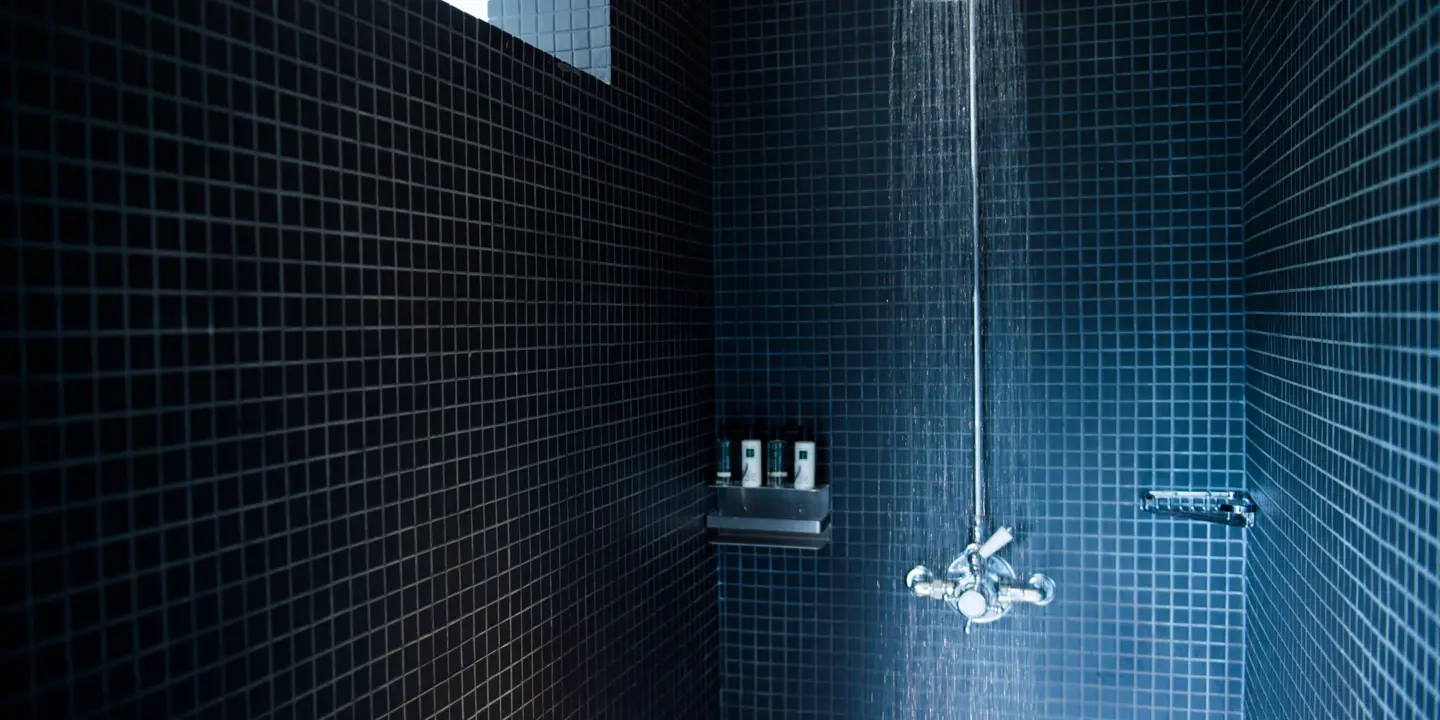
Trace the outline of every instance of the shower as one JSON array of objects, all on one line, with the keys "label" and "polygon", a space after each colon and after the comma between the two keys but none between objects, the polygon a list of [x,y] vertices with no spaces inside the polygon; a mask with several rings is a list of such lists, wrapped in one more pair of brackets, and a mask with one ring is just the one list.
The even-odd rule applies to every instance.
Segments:
[{"label": "shower", "polygon": [[[965,629],[968,633],[975,624],[989,623],[1004,617],[1016,604],[1049,605],[1056,596],[1056,585],[1052,578],[1038,572],[1021,583],[1013,567],[997,554],[1015,539],[1012,527],[1001,525],[991,530],[987,503],[989,476],[985,459],[986,440],[984,362],[983,286],[980,149],[979,86],[979,0],[922,0],[932,6],[963,6],[963,17],[957,19],[964,25],[965,59],[963,76],[945,79],[964,82],[965,148],[967,152],[970,246],[969,330],[970,336],[972,474],[970,478],[968,544],[962,553],[951,561],[942,574],[921,565],[911,569],[904,579],[907,586],[916,596],[940,600],[966,617]],[[933,44],[930,52],[922,54],[918,61],[923,64],[933,57],[935,64],[950,62],[943,52],[934,52]],[[921,76],[932,82],[944,73],[926,72]],[[955,24],[935,23],[943,28],[953,28]]]}]

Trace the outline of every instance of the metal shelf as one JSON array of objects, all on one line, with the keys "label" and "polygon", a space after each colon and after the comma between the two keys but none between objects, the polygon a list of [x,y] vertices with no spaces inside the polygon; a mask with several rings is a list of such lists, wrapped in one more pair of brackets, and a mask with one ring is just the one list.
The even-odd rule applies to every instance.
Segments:
[{"label": "metal shelf", "polygon": [[816,550],[826,545],[831,536],[830,517],[831,505],[830,488],[826,484],[811,490],[780,487],[764,487],[714,486],[717,500],[717,510],[706,517],[712,544],[805,549]]}]

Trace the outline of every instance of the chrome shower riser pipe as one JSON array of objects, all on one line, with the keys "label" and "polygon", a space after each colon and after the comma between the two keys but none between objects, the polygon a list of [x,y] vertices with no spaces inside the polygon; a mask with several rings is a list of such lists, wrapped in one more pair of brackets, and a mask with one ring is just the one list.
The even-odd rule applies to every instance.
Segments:
[{"label": "chrome shower riser pipe", "polygon": [[981,294],[981,250],[980,199],[978,169],[977,52],[976,6],[979,0],[971,0],[968,4],[969,139],[970,149],[970,169],[972,196],[972,305],[973,437],[974,465],[972,502],[973,506],[971,542],[980,542],[986,531],[986,497],[983,431],[984,427],[983,404]]}]

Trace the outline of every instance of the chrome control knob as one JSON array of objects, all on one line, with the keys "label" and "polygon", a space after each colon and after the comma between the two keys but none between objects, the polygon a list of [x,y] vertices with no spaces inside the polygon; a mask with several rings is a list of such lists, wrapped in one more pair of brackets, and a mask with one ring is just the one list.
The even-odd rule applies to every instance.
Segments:
[{"label": "chrome control knob", "polygon": [[971,589],[960,594],[955,606],[964,616],[972,620],[984,617],[989,611],[989,604],[983,594],[977,590]]}]

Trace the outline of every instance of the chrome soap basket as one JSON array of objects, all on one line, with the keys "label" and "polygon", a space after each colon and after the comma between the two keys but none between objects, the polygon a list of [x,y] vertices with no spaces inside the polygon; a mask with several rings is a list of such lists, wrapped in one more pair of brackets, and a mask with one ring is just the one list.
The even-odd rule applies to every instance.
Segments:
[{"label": "chrome soap basket", "polygon": [[1255,527],[1258,506],[1247,492],[1234,490],[1216,491],[1147,490],[1142,497],[1141,508],[1144,512],[1243,528]]}]

